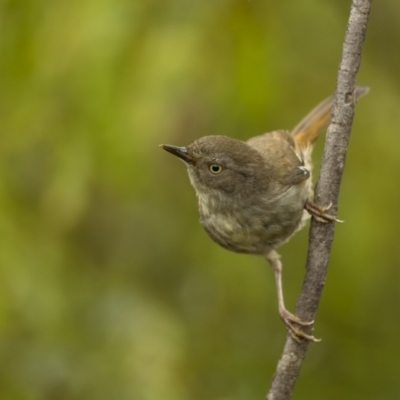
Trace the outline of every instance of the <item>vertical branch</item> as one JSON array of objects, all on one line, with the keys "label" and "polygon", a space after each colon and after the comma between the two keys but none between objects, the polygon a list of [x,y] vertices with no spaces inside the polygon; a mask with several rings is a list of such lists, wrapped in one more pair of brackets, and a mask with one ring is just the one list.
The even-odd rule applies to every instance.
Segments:
[{"label": "vertical branch", "polygon": [[[320,205],[333,204],[330,213],[335,214],[337,210],[337,205],[340,186],[354,113],[355,101],[355,80],[361,61],[361,52],[366,33],[367,24],[372,0],[353,0],[342,52],[342,58],[339,67],[331,121],[328,129],[320,175],[315,192],[315,202]],[[315,318],[326,277],[329,259],[334,233],[334,224],[324,224],[313,220],[311,224],[306,272],[301,293],[297,302],[296,313],[302,320],[311,320]],[[295,342],[289,334],[287,339],[267,396],[267,400],[287,400],[291,398],[293,389],[308,348],[309,342]]]}]

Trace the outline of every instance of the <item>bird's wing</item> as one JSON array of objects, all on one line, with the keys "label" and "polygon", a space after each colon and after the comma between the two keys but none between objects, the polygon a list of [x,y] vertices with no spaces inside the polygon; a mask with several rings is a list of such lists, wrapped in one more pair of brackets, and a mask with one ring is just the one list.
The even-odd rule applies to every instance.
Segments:
[{"label": "bird's wing", "polygon": [[272,178],[277,181],[285,185],[293,185],[298,184],[309,178],[310,174],[308,170],[304,167],[304,162],[301,151],[296,145],[295,141],[288,131],[280,130],[270,132],[262,135],[250,138],[247,142],[247,144],[257,150],[263,157],[266,163]]}]

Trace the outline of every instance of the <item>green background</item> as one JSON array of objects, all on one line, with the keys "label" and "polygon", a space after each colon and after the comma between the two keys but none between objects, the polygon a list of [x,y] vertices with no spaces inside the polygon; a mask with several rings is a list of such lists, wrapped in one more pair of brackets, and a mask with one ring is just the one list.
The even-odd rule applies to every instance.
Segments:
[{"label": "green background", "polygon": [[[218,0],[214,1],[162,0],[12,0],[0,2],[0,394],[1,400],[110,400],[235,400],[264,399],[287,333],[278,316],[273,274],[263,258],[233,254],[213,244],[197,222],[196,199],[182,164],[157,147],[160,143],[184,145],[207,134],[225,134],[242,140],[275,128],[292,128],[314,105],[333,92],[351,1]],[[399,399],[400,275],[399,263],[400,79],[400,1],[382,0],[373,4],[358,83],[371,86],[371,93],[358,103],[341,191],[339,217],[347,222],[337,227],[330,267],[314,332],[323,342],[311,346],[294,393],[294,399]],[[288,309],[293,309],[303,278],[307,244],[307,227],[281,249],[284,266],[284,285]],[[314,151],[317,172],[323,147],[323,137]]]}]

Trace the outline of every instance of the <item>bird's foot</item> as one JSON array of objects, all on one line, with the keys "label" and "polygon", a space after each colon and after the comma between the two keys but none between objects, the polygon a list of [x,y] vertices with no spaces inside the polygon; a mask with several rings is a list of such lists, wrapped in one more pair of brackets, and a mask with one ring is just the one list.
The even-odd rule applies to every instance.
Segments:
[{"label": "bird's foot", "polygon": [[313,336],[304,332],[301,328],[295,325],[299,325],[303,327],[311,326],[315,321],[304,321],[295,315],[291,313],[285,309],[281,309],[280,312],[280,316],[293,339],[299,343],[304,340],[315,342],[319,342],[322,340],[316,338]]},{"label": "bird's foot", "polygon": [[331,204],[330,202],[328,206],[320,206],[309,200],[307,200],[304,207],[308,212],[311,215],[318,221],[323,223],[334,222],[343,223],[344,221],[343,220],[339,220],[336,216],[326,213],[332,206],[332,202]]}]

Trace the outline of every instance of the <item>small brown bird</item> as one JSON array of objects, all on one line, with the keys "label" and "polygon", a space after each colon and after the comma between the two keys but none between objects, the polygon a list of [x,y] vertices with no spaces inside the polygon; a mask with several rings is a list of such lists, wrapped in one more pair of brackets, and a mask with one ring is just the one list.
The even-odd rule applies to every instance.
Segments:
[{"label": "small brown bird", "polygon": [[[333,95],[316,106],[292,131],[278,130],[254,137],[245,142],[224,136],[205,136],[184,147],[179,147],[165,144],[160,146],[185,162],[190,180],[197,194],[200,222],[208,234],[216,243],[229,250],[241,253],[256,254],[264,256],[274,270],[278,296],[279,314],[293,338],[297,340],[303,339],[317,341],[314,337],[302,331],[301,326],[311,325],[314,321],[303,321],[285,308],[282,286],[282,264],[276,248],[286,242],[303,227],[310,214],[322,222],[340,221],[325,212],[329,207],[320,207],[312,202],[313,194],[311,174],[312,169],[311,160],[312,146],[321,131],[329,122]],[[356,99],[368,93],[368,87],[357,87],[355,91]]]}]

